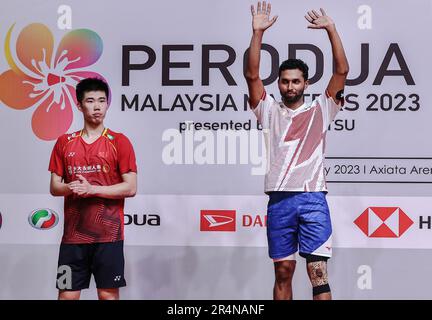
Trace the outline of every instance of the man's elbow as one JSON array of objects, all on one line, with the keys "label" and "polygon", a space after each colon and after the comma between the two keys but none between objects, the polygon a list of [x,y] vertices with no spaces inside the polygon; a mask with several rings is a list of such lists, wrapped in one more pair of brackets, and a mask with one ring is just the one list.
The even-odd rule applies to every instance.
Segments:
[{"label": "man's elbow", "polygon": [[59,193],[52,191],[54,192],[50,192],[52,196],[56,197],[63,196],[63,195]]},{"label": "man's elbow", "polygon": [[253,82],[258,80],[259,79],[259,75],[255,73],[250,72],[246,72],[245,75],[244,75],[247,82]]},{"label": "man's elbow", "polygon": [[136,195],[137,189],[136,187],[133,187],[129,188],[129,189],[126,196],[129,197],[134,197]]},{"label": "man's elbow", "polygon": [[50,187],[50,194],[53,196],[58,196],[58,194],[56,192],[55,188],[51,186]]},{"label": "man's elbow", "polygon": [[338,67],[336,70],[336,74],[343,76],[347,76],[349,72],[349,66],[347,63],[346,65]]}]

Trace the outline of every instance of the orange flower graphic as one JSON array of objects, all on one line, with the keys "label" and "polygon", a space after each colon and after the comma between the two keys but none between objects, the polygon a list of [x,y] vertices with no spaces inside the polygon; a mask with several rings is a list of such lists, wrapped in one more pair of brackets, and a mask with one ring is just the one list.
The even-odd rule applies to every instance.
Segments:
[{"label": "orange flower graphic", "polygon": [[11,37],[14,25],[8,30],[5,41],[5,56],[10,67],[11,68],[0,75],[0,101],[10,108],[21,110],[32,107],[36,108],[32,117],[32,129],[36,136],[43,140],[53,140],[67,132],[72,123],[73,117],[72,104],[76,105],[75,86],[82,78],[95,77],[105,80],[100,74],[83,69],[93,64],[101,57],[103,49],[102,40],[98,34],[88,29],[79,29],[68,32],[61,40],[54,55],[54,38],[48,27],[39,23],[33,23],[22,29],[16,40],[16,50],[12,52]]}]

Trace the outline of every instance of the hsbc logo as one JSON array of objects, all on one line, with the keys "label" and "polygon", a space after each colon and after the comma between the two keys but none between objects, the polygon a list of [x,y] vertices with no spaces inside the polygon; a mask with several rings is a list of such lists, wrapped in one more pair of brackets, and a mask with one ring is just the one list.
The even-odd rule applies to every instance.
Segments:
[{"label": "hsbc logo", "polygon": [[225,231],[232,232],[236,231],[236,210],[201,210],[200,215],[200,231]]},{"label": "hsbc logo", "polygon": [[414,222],[403,210],[398,207],[368,207],[354,222],[367,237],[374,238],[399,238]]}]

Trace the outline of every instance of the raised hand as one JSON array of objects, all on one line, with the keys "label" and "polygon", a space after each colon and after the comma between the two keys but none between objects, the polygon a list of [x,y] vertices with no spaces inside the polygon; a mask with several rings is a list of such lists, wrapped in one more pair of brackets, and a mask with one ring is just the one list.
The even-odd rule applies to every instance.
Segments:
[{"label": "raised hand", "polygon": [[266,1],[263,1],[262,4],[259,1],[257,4],[257,9],[256,13],[253,5],[251,5],[251,11],[253,19],[252,20],[252,26],[254,31],[264,31],[275,23],[277,19],[277,16],[274,16],[274,17],[270,19],[271,8],[271,4],[266,4]]},{"label": "raised hand", "polygon": [[334,26],[334,22],[333,21],[330,17],[326,15],[324,9],[320,8],[321,14],[320,14],[314,10],[310,11],[309,10],[307,15],[305,15],[306,20],[311,24],[307,26],[309,27],[307,28],[316,29],[327,29]]}]

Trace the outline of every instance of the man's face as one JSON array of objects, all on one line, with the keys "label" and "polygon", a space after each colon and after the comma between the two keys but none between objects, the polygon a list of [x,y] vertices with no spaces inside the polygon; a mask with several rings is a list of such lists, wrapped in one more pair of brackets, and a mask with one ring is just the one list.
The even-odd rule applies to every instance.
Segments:
[{"label": "man's face", "polygon": [[284,103],[292,104],[302,99],[304,91],[307,89],[309,82],[304,80],[303,73],[300,69],[289,69],[282,71],[279,79],[278,84],[281,96]]},{"label": "man's face", "polygon": [[84,92],[84,96],[82,100],[78,105],[79,110],[83,112],[85,122],[90,124],[97,125],[102,123],[105,117],[108,106],[107,98],[104,91],[87,91],[89,92]]}]

